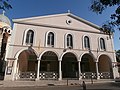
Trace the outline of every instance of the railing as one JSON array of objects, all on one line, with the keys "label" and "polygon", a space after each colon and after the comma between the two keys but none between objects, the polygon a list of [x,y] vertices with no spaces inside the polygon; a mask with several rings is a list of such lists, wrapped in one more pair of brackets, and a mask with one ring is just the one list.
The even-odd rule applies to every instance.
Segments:
[{"label": "railing", "polygon": [[[18,80],[35,80],[37,75],[36,74],[35,72],[21,72],[15,75],[17,76],[15,78]],[[58,73],[56,72],[40,72],[39,75],[39,79],[42,80],[57,80],[58,78]],[[82,80],[83,79],[97,79],[97,74],[92,72],[83,72],[85,73],[81,73]],[[102,79],[111,79],[112,77],[110,73],[111,72],[102,72],[98,74],[101,80]]]},{"label": "railing", "polygon": [[17,79],[24,80],[35,80],[36,76],[36,73],[34,72],[20,72],[18,75]]},{"label": "railing", "polygon": [[[92,72],[85,72],[81,74],[83,80],[84,79],[92,79],[90,78],[94,79],[97,79],[97,74]],[[112,78],[112,74],[111,76],[110,72],[100,72],[102,73],[98,73],[98,74],[101,80],[102,79],[111,79]]]},{"label": "railing", "polygon": [[81,74],[83,80],[84,79],[92,79],[90,78],[95,79],[97,78],[97,74],[92,72],[85,72]]},{"label": "railing", "polygon": [[100,74],[99,72],[100,79],[110,79],[111,77],[111,76],[110,72],[101,72]]},{"label": "railing", "polygon": [[58,78],[58,73],[54,72],[40,72],[39,77],[40,80],[57,80]]}]

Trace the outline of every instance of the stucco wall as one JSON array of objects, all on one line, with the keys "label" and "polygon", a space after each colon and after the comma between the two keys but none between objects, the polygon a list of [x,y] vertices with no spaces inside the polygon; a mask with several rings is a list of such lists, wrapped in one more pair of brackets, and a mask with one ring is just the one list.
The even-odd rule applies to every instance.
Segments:
[{"label": "stucco wall", "polygon": [[[24,32],[29,29],[30,29],[34,30],[35,34],[34,35],[34,39],[33,46],[35,49],[40,48],[38,47],[44,48],[46,47],[45,42],[46,44],[46,36],[47,32],[54,32],[55,36],[55,44],[54,48],[59,48],[64,49],[65,47],[65,39],[66,41],[65,36],[67,34],[72,34],[73,36],[73,50],[85,50],[84,47],[83,42],[83,38],[84,36],[88,36],[90,39],[90,44],[91,50],[96,50],[94,51],[100,50],[99,42],[99,38],[104,38],[106,46],[106,50],[107,52],[111,52],[115,51],[113,49],[112,37],[111,40],[108,35],[101,34],[95,33],[97,34],[90,32],[84,32],[72,30],[62,29],[57,28],[45,27],[29,25],[19,24],[15,24],[14,28],[13,33],[16,33],[11,37],[14,38],[14,42],[11,42],[10,50],[12,54],[13,55],[8,55],[8,57],[14,57],[17,52],[23,48],[26,48],[26,50],[28,46],[26,46],[24,42],[25,42],[24,37],[25,39],[24,35],[25,37],[24,33],[25,34]],[[14,47],[13,49],[13,45],[15,45]]]},{"label": "stucco wall", "polygon": [[[23,51],[29,48],[28,47],[25,43],[25,37],[26,31],[30,29],[34,31],[34,39],[32,48],[35,52],[39,59],[41,59],[41,56],[47,51],[51,51],[55,52],[58,57],[58,60],[62,60],[63,55],[68,52],[74,53],[78,61],[81,61],[82,56],[87,53],[90,53],[88,49],[87,51],[84,47],[83,38],[84,36],[88,36],[90,40],[90,47],[91,53],[93,56],[95,62],[98,62],[99,56],[105,54],[103,55],[107,55],[111,60],[111,62],[116,62],[114,50],[113,43],[113,37],[109,38],[109,35],[106,35],[100,32],[100,30],[86,24],[75,19],[67,16],[61,17],[49,18],[41,19],[29,20],[24,23],[14,23],[13,33],[11,39],[12,40],[10,44],[8,53],[6,57],[7,58],[13,58],[18,59],[19,54]],[[47,47],[46,44],[46,36],[48,32],[53,32],[55,36],[55,46],[53,47]],[[65,35],[67,34],[71,34],[73,37],[73,49],[66,49],[65,53],[64,51],[65,47]],[[106,47],[106,51],[101,51],[100,49],[99,40],[100,38],[104,38]],[[65,22],[68,18],[73,21],[72,22],[69,26]],[[43,22],[43,24],[49,24],[53,26],[51,26],[37,25],[40,24]],[[57,25],[59,25],[59,27],[53,27]],[[30,24],[30,23],[34,23],[34,24]],[[35,25],[35,22],[36,23],[38,24]]]}]

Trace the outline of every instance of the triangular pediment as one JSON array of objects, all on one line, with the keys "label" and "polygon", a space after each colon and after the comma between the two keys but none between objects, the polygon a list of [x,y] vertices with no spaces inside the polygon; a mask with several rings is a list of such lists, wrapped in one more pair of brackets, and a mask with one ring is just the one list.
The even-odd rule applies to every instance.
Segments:
[{"label": "triangular pediment", "polygon": [[72,29],[80,30],[84,31],[95,32],[100,32],[100,28],[99,30],[100,27],[92,23],[81,18],[70,13],[65,13],[63,14],[57,14],[53,15],[41,16],[28,18],[18,19],[14,19],[13,22],[17,23],[30,24],[37,25],[41,25],[55,27],[65,28]]}]

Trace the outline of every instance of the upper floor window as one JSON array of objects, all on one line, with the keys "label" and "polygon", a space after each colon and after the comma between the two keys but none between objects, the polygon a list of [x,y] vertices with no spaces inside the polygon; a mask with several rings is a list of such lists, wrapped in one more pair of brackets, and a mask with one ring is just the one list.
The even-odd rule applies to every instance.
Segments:
[{"label": "upper floor window", "polygon": [[54,33],[50,32],[49,31],[47,38],[47,45],[50,46],[54,47]]},{"label": "upper floor window", "polygon": [[32,45],[33,44],[34,32],[32,30],[28,30],[30,31],[27,31],[26,40],[26,44]]},{"label": "upper floor window", "polygon": [[71,34],[68,34],[67,37],[67,47],[69,48],[73,48],[73,38]]},{"label": "upper floor window", "polygon": [[90,41],[88,36],[85,36],[84,39],[84,47],[89,49],[90,47]]},{"label": "upper floor window", "polygon": [[100,48],[101,50],[105,50],[106,49],[105,44],[105,40],[102,38],[100,38]]}]

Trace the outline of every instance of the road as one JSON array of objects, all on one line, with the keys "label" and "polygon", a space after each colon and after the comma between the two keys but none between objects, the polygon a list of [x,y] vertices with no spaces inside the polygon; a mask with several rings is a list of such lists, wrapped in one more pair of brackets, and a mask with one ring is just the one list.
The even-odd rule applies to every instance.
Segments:
[{"label": "road", "polygon": [[[39,87],[35,86],[31,87],[0,87],[0,90],[82,90],[82,87],[78,85],[74,86],[76,85],[73,86],[73,85],[69,86],[43,86]],[[120,90],[120,83],[97,83],[95,84],[89,84],[85,85],[87,86],[87,90]]]}]

